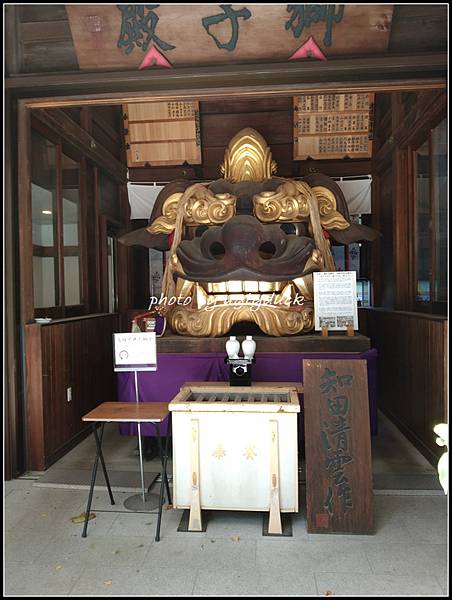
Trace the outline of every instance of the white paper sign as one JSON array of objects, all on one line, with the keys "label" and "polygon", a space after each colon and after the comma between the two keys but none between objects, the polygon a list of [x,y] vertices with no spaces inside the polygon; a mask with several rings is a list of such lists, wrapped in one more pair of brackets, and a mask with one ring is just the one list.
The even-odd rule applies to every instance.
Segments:
[{"label": "white paper sign", "polygon": [[348,326],[352,325],[354,330],[358,330],[358,319],[356,285],[356,271],[339,271],[337,272],[316,272],[313,274],[314,278],[314,300],[315,330],[321,330],[323,326],[330,330],[335,331],[346,330]]},{"label": "white paper sign", "polygon": [[118,333],[114,334],[114,371],[155,371],[157,367],[156,336],[155,332],[134,332],[132,333]]}]

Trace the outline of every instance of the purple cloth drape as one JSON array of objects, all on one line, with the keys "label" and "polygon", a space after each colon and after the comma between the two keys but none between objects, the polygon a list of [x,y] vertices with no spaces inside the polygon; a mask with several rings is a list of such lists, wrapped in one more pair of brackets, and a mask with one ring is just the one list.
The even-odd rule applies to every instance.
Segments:
[{"label": "purple cloth drape", "polygon": [[[157,371],[153,372],[146,371],[138,372],[138,384],[139,400],[145,402],[170,402],[179,391],[182,385],[189,381],[229,381],[229,367],[224,363],[225,353],[159,353],[158,358]],[[345,359],[350,360],[363,359],[367,361],[371,435],[377,434],[376,348],[360,353],[302,353],[298,352],[278,353],[256,353],[256,363],[252,367],[252,381],[284,381],[303,382],[302,360],[312,358]],[[118,390],[118,400],[122,402],[135,401],[134,372],[118,372],[117,376]],[[120,423],[120,432],[124,435],[137,435],[137,424]],[[142,435],[155,436],[154,425],[142,424]],[[162,435],[166,435],[166,423],[163,423],[161,429]]]}]

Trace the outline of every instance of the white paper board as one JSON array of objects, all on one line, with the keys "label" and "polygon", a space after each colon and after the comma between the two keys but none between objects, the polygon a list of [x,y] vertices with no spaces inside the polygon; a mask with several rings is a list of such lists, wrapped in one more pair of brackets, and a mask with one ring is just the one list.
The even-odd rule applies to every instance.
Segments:
[{"label": "white paper board", "polygon": [[117,333],[113,335],[114,341],[114,371],[155,371],[157,367],[156,336],[155,332]]},{"label": "white paper board", "polygon": [[331,331],[338,331],[347,330],[348,325],[352,325],[354,330],[358,329],[357,295],[356,292],[356,271],[339,271],[337,272],[317,272],[313,274],[314,278],[314,304],[315,330],[320,330],[324,327]]}]

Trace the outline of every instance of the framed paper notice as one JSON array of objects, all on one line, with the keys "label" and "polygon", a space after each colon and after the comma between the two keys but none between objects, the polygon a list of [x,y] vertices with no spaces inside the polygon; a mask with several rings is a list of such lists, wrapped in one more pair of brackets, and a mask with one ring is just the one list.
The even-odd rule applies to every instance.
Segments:
[{"label": "framed paper notice", "polygon": [[117,333],[113,335],[114,343],[114,371],[153,371],[157,370],[156,332],[142,332],[134,333]]},{"label": "framed paper notice", "polygon": [[315,330],[320,330],[325,327],[329,330],[336,331],[347,330],[348,327],[353,327],[354,331],[358,329],[357,295],[356,292],[356,271],[339,271],[337,272],[316,272],[313,274],[314,278],[314,302]]}]

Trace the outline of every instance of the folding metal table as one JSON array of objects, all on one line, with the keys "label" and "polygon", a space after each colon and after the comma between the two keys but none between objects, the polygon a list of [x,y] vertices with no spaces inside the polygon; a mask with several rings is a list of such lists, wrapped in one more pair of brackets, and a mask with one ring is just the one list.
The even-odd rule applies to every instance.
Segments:
[{"label": "folding metal table", "polygon": [[[88,524],[99,459],[101,463],[110,498],[111,504],[115,505],[102,451],[102,444],[105,422],[134,423],[151,423],[156,428],[159,454],[162,465],[162,471],[161,476],[162,482],[160,490],[158,510],[158,516],[155,541],[160,541],[160,530],[164,491],[165,487],[168,503],[172,504],[167,475],[167,465],[169,442],[169,438],[171,434],[171,414],[168,408],[168,403],[146,402],[135,403],[125,402],[104,402],[81,418],[85,422],[92,422],[93,432],[95,438],[97,451],[94,462],[82,537],[86,537]],[[160,431],[160,424],[167,418],[169,419],[168,428],[164,453]],[[99,423],[101,427],[100,437],[97,430]]]}]

